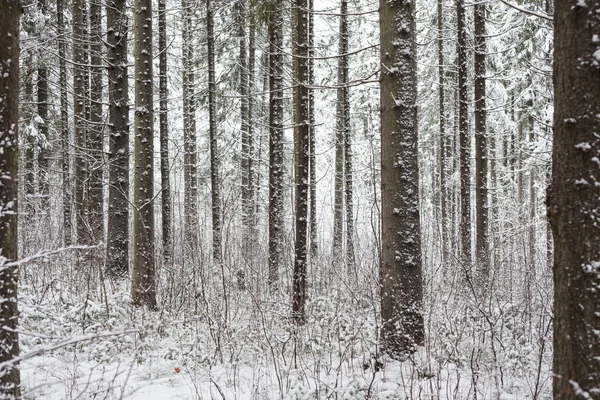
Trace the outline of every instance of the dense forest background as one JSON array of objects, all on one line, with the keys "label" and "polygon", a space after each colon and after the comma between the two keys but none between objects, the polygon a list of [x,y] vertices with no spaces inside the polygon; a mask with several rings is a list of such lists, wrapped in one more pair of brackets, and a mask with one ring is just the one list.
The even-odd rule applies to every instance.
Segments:
[{"label": "dense forest background", "polygon": [[[552,398],[553,245],[546,213],[546,188],[550,182],[554,101],[552,77],[554,31],[551,0],[464,1],[420,0],[387,11],[374,0],[225,1],[221,0],[27,0],[21,2],[19,105],[19,322],[22,390],[25,398],[204,398],[541,399]],[[391,259],[407,268],[393,275],[421,287],[413,299],[420,309],[422,331],[400,346],[386,329],[387,275],[380,262]],[[414,97],[392,98],[399,109],[412,100],[415,125],[401,112],[397,124],[415,134],[398,139],[408,158],[403,158],[387,140],[381,90],[386,75],[407,78],[396,85],[415,88]],[[410,160],[411,177],[399,192],[412,215],[386,204],[386,162],[396,165]],[[412,253],[391,249],[385,231],[394,213],[414,223],[402,237]],[[411,61],[409,71],[401,71],[384,60],[390,50]],[[388,26],[396,24],[398,38],[383,42]],[[413,261],[420,269],[418,279],[410,275]],[[407,10],[415,11],[404,21],[395,20]]]}]

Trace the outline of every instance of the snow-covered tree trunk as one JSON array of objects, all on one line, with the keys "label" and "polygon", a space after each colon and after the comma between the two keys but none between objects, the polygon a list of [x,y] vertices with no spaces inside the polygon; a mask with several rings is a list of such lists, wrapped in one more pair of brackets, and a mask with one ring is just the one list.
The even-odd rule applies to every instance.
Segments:
[{"label": "snow-covered tree trunk", "polygon": [[554,343],[553,383],[554,399],[566,400],[585,399],[596,399],[600,397],[600,336],[597,331],[600,326],[600,303],[597,298],[600,285],[600,104],[600,41],[598,37],[600,30],[600,18],[596,12],[600,7],[600,0],[561,0],[555,2],[554,23],[554,87],[555,93],[552,183],[548,190],[549,198],[548,215],[552,227],[554,239]]},{"label": "snow-covered tree trunk", "polygon": [[128,275],[129,259],[129,130],[129,87],[127,63],[127,52],[128,25],[125,0],[111,0],[106,6],[107,22],[108,80],[109,102],[109,123],[110,127],[109,144],[110,148],[109,165],[108,231],[106,253],[106,270],[108,275],[113,278],[124,278]]},{"label": "snow-covered tree trunk", "polygon": [[16,330],[18,321],[17,291],[18,287],[18,267],[5,265],[7,262],[16,261],[18,257],[18,168],[19,82],[19,47],[21,7],[19,0],[5,0],[0,3],[0,13],[2,20],[0,27],[0,193],[0,299],[0,364],[4,364],[0,370],[0,394],[7,399],[21,399],[20,380],[20,372],[17,363],[10,362],[19,355],[19,338]]},{"label": "snow-covered tree trunk", "polygon": [[70,154],[69,150],[70,140],[68,110],[68,95],[66,59],[66,46],[64,14],[64,0],[57,0],[57,32],[60,37],[58,47],[59,69],[60,103],[60,122],[61,154],[62,188],[62,201],[63,211],[62,216],[64,245],[69,246],[72,242],[72,221],[71,217],[72,203],[70,163]]},{"label": "snow-covered tree trunk", "polygon": [[318,251],[317,234],[316,188],[316,176],[315,131],[315,115],[314,117],[315,102],[314,89],[310,86],[314,84],[314,22],[314,0],[308,0],[309,17],[308,24],[308,37],[309,55],[308,66],[309,70],[308,74],[309,94],[309,186],[309,215],[310,221],[309,225],[310,237],[310,254],[311,264],[315,259]]},{"label": "snow-covered tree trunk", "polygon": [[206,20],[208,56],[208,92],[209,114],[209,130],[210,152],[211,176],[212,237],[213,247],[213,261],[217,264],[222,264],[222,232],[221,209],[220,170],[220,164],[217,132],[216,97],[215,56],[214,41],[215,43],[213,13],[214,13],[212,0],[207,0],[207,11]]},{"label": "snow-covered tree trunk", "polygon": [[479,277],[483,283],[488,279],[489,269],[488,218],[488,159],[486,119],[487,115],[486,106],[486,35],[486,4],[477,2],[474,6],[474,21],[475,43],[474,68],[475,76],[474,80],[475,126],[475,169],[476,227],[476,257]]},{"label": "snow-covered tree trunk", "polygon": [[417,86],[415,2],[407,2],[403,0],[380,0],[381,88],[380,100],[381,136],[382,249],[380,270],[381,288],[381,343],[383,351],[393,357],[402,358],[424,342],[424,324],[422,310],[423,293],[422,280],[420,221],[419,200],[419,168],[417,148],[418,137],[417,114]]},{"label": "snow-covered tree trunk", "polygon": [[[95,245],[104,241],[103,187],[103,167],[105,162],[103,154],[103,104],[102,95],[103,89],[102,40],[101,24],[102,20],[100,1],[96,0],[89,0],[90,22],[90,81],[89,102],[90,112],[86,151],[90,161],[88,165],[88,214],[87,221],[89,225],[89,243]],[[97,251],[94,257],[100,257]]]},{"label": "snow-covered tree trunk", "polygon": [[155,259],[154,236],[154,198],[153,179],[154,175],[153,122],[153,58],[152,35],[152,0],[134,0],[134,24],[135,92],[134,153],[134,203],[133,246],[132,300],[135,305],[146,306],[151,309],[156,308]]},{"label": "snow-covered tree trunk", "polygon": [[461,244],[461,262],[469,269],[472,260],[471,251],[471,229],[470,170],[470,139],[468,125],[468,98],[467,75],[467,31],[465,20],[465,11],[464,0],[457,0],[456,4],[457,8],[458,54],[458,106],[459,152],[458,156],[459,160],[460,176],[460,221],[459,225]]},{"label": "snow-covered tree trunk", "polygon": [[272,0],[269,5],[268,12],[269,17],[268,26],[269,54],[269,190],[269,263],[268,281],[271,286],[278,281],[278,276],[283,254],[283,230],[284,226],[283,211],[283,175],[284,171],[283,162],[283,56],[282,52],[283,42],[283,35],[282,24],[284,5],[278,0]]},{"label": "snow-covered tree trunk", "polygon": [[173,248],[172,231],[171,192],[170,178],[169,155],[168,110],[168,90],[167,67],[167,35],[166,12],[166,0],[158,0],[158,7],[159,73],[159,105],[160,113],[159,117],[160,155],[161,187],[161,213],[162,235],[162,261],[168,265],[172,265]]},{"label": "snow-covered tree trunk", "polygon": [[294,107],[295,111],[294,138],[295,205],[295,257],[293,279],[292,315],[296,324],[304,324],[306,320],[306,314],[305,307],[307,295],[308,208],[309,150],[309,121],[308,64],[309,47],[308,40],[308,23],[307,0],[295,0],[294,7],[295,16],[294,20],[295,24],[293,45],[294,63]]}]

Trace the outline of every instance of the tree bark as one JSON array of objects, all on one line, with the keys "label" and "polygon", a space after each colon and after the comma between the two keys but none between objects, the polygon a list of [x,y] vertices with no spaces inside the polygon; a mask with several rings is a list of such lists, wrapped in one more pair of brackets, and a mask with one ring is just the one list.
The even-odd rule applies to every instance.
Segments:
[{"label": "tree bark", "polygon": [[198,202],[197,155],[196,120],[194,57],[194,49],[192,33],[194,8],[192,3],[186,0],[182,2],[183,16],[183,50],[182,54],[183,70],[182,80],[183,91],[184,153],[184,210],[185,254],[196,254],[198,247]]},{"label": "tree bark", "polygon": [[283,16],[283,3],[278,0],[272,0],[269,6],[269,23],[268,27],[269,47],[269,152],[270,156],[269,163],[269,267],[268,282],[272,287],[278,280],[279,268],[282,262],[283,242],[283,171],[283,56],[282,52],[283,42],[282,22]]},{"label": "tree bark", "polygon": [[600,122],[598,115],[600,108],[600,90],[598,45],[597,35],[600,30],[600,18],[592,10],[600,9],[600,0],[577,1],[573,0],[555,1],[554,24],[554,87],[555,93],[552,183],[548,190],[549,202],[548,213],[554,237],[554,334],[553,386],[554,399],[567,400],[600,398],[600,337],[597,330],[600,325],[600,304],[597,291],[600,286],[600,233],[600,206],[598,200],[600,196],[600,141],[598,137]]},{"label": "tree bark", "polygon": [[447,193],[446,170],[446,162],[448,154],[447,148],[446,127],[445,102],[445,91],[444,87],[445,83],[444,68],[444,49],[443,26],[444,21],[443,6],[443,0],[437,0],[437,32],[438,64],[438,95],[439,117],[439,129],[440,133],[439,142],[439,158],[438,162],[440,181],[439,187],[440,191],[441,231],[441,236],[442,262],[446,261],[448,257],[447,253],[448,245],[448,216]]},{"label": "tree bark", "polygon": [[212,2],[207,0],[207,32],[208,54],[208,79],[209,125],[210,156],[211,168],[211,185],[213,253],[213,261],[217,264],[222,264],[222,234],[221,211],[220,178],[220,172],[218,148],[216,116],[216,102],[215,61],[213,15]]},{"label": "tree bark", "polygon": [[476,254],[480,280],[483,284],[488,280],[489,275],[488,210],[488,169],[486,120],[487,116],[486,107],[486,32],[486,5],[480,2],[475,4],[474,11],[475,48],[474,63],[475,76],[474,81],[475,111],[475,155],[476,215]]},{"label": "tree bark", "polygon": [[58,50],[59,66],[60,108],[60,121],[61,153],[62,186],[63,224],[63,234],[64,246],[70,246],[72,243],[72,216],[71,218],[72,203],[69,144],[70,140],[68,114],[67,70],[66,69],[66,47],[64,13],[64,0],[57,0],[57,31],[59,38]]},{"label": "tree bark", "polygon": [[128,275],[129,257],[129,100],[128,92],[129,88],[127,65],[127,49],[128,23],[125,0],[111,0],[106,7],[107,21],[108,66],[109,104],[109,121],[110,129],[109,144],[110,148],[109,167],[108,231],[106,253],[106,267],[107,275],[113,278],[122,279]]},{"label": "tree bark", "polygon": [[305,308],[307,292],[307,257],[308,201],[308,176],[309,161],[308,157],[309,145],[309,96],[307,83],[308,79],[308,23],[307,0],[295,0],[294,6],[295,20],[295,33],[293,43],[295,89],[294,93],[295,123],[294,131],[295,173],[295,257],[293,279],[292,315],[296,324],[304,324],[306,320],[306,313]]},{"label": "tree bark", "polygon": [[340,9],[339,36],[338,81],[336,109],[336,132],[335,143],[336,147],[335,166],[334,201],[334,223],[333,246],[333,262],[337,264],[344,259],[342,251],[343,246],[344,222],[344,205],[345,149],[344,149],[346,137],[349,130],[349,118],[348,89],[347,85],[348,79],[348,35],[347,8],[347,0],[342,0]]},{"label": "tree bark", "polygon": [[418,135],[417,122],[416,37],[415,2],[406,2],[402,0],[380,0],[381,85],[381,184],[382,206],[382,247],[380,271],[381,287],[381,345],[384,352],[395,358],[402,358],[424,344],[424,323],[422,311],[423,294],[422,279],[419,198],[419,169],[417,149]]},{"label": "tree bark", "polygon": [[314,112],[315,104],[314,91],[312,87],[314,83],[314,15],[313,11],[314,7],[314,0],[308,0],[309,17],[308,24],[308,37],[309,55],[308,66],[309,70],[308,74],[309,94],[309,178],[310,186],[309,191],[310,241],[310,254],[311,264],[315,259],[318,251],[317,234],[316,188],[316,164],[315,141],[315,121]]},{"label": "tree bark", "polygon": [[86,145],[86,100],[87,94],[86,71],[87,60],[85,48],[86,37],[85,36],[85,0],[72,0],[72,36],[73,44],[72,48],[74,65],[73,70],[73,88],[75,144],[76,148],[75,159],[75,204],[76,222],[77,242],[83,244],[87,242],[86,227],[86,221],[87,213],[85,209],[85,184],[87,177],[85,155],[83,151]]},{"label": "tree bark", "polygon": [[[0,299],[0,352],[0,363],[9,362],[19,356],[19,341],[17,329],[18,321],[18,305],[17,301],[18,281],[18,268],[14,266],[7,266],[6,262],[16,261],[18,257],[18,174],[19,76],[19,47],[21,7],[19,0],[5,0],[0,3],[0,13],[2,20],[0,27],[0,148],[1,152],[0,162]],[[20,372],[17,363],[4,365],[0,377],[0,393],[10,399],[21,399],[20,380]]]},{"label": "tree bark", "polygon": [[162,246],[163,260],[168,266],[172,264],[173,251],[171,219],[172,221],[171,204],[171,193],[170,178],[169,153],[168,110],[168,90],[167,67],[167,35],[166,12],[166,0],[159,0],[158,5],[159,67],[159,105],[160,111],[159,120],[160,152],[161,190]]},{"label": "tree bark", "polygon": [[[37,139],[38,179],[38,188],[40,199],[40,211],[49,217],[50,208],[49,187],[49,160],[48,153],[50,140],[49,135],[48,100],[48,68],[46,64],[46,60],[40,57],[38,66],[37,85],[37,113],[41,121],[39,125],[39,135]],[[38,6],[42,15],[46,14],[46,0],[38,0]]]},{"label": "tree bark", "polygon": [[459,108],[459,145],[460,149],[459,154],[460,176],[460,227],[461,249],[461,261],[469,268],[472,259],[471,252],[471,219],[470,212],[471,208],[470,195],[470,144],[468,128],[468,99],[467,76],[467,51],[465,17],[464,0],[457,0],[458,58],[458,86]]},{"label": "tree bark", "polygon": [[134,0],[134,22],[135,92],[134,191],[133,257],[132,298],[133,303],[138,306],[145,306],[152,310],[157,307],[156,298],[155,272],[153,178],[154,174],[153,143],[153,76],[152,21],[152,0]]},{"label": "tree bark", "polygon": [[88,205],[89,209],[87,221],[89,225],[89,244],[96,245],[104,241],[103,189],[103,125],[102,121],[103,115],[102,96],[103,78],[101,28],[101,8],[99,0],[89,0],[90,20],[90,68],[91,80],[89,105],[90,109],[89,128],[87,136],[87,155],[90,160],[88,167]]}]

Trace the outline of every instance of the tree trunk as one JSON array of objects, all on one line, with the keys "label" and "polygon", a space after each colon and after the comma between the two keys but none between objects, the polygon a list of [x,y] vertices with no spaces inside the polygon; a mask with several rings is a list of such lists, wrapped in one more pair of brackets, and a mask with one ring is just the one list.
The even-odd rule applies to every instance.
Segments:
[{"label": "tree trunk", "polygon": [[487,159],[486,104],[486,36],[486,5],[482,3],[475,3],[474,10],[475,50],[474,61],[475,76],[474,81],[475,111],[475,163],[476,170],[475,174],[476,198],[476,246],[477,252],[476,256],[480,281],[485,283],[489,277],[488,211],[488,198]]},{"label": "tree trunk", "polygon": [[88,217],[90,244],[96,245],[104,241],[103,191],[103,169],[104,161],[103,157],[102,90],[103,85],[102,78],[102,68],[101,13],[101,8],[99,0],[90,0],[90,63],[91,67],[90,108],[89,128],[87,138],[87,150],[90,161],[88,172],[89,185],[88,194],[89,198],[88,202],[89,212]]},{"label": "tree trunk", "polygon": [[272,0],[269,6],[269,23],[268,27],[269,47],[269,152],[270,156],[269,163],[269,267],[268,282],[271,286],[278,281],[278,271],[282,262],[283,242],[283,226],[284,222],[283,215],[283,144],[283,57],[282,53],[283,39],[282,24],[284,5],[278,0]]},{"label": "tree trunk", "polygon": [[465,265],[465,267],[470,268],[472,258],[471,253],[471,219],[470,212],[471,208],[470,195],[470,143],[468,127],[468,99],[467,76],[467,51],[465,17],[464,0],[457,0],[457,19],[458,41],[458,80],[459,114],[459,145],[460,149],[459,154],[460,176],[460,227],[461,249],[461,260]]},{"label": "tree trunk", "polygon": [[250,125],[249,114],[249,102],[248,87],[249,83],[248,62],[246,39],[246,21],[248,14],[246,8],[248,3],[244,0],[239,0],[236,4],[236,9],[238,21],[239,57],[239,90],[241,101],[240,109],[241,123],[241,172],[242,216],[242,250],[243,258],[246,263],[250,261],[251,241],[251,215],[253,207],[252,201],[251,178],[251,164],[250,141],[251,141],[249,129]]},{"label": "tree trunk", "polygon": [[183,50],[182,54],[183,70],[182,82],[183,86],[184,158],[184,209],[185,255],[195,255],[198,249],[198,228],[197,155],[196,120],[194,59],[194,49],[192,32],[193,24],[194,5],[186,0],[182,4],[184,25],[183,30]]},{"label": "tree trunk", "polygon": [[[50,140],[49,135],[48,102],[48,69],[45,59],[39,59],[37,82],[37,113],[41,121],[39,125],[39,134],[37,142],[38,152],[38,190],[41,201],[40,206],[40,211],[44,214],[49,217],[50,209],[49,186],[49,160],[48,153]],[[38,6],[43,16],[46,14],[46,0],[38,0]]]},{"label": "tree trunk", "polygon": [[382,209],[382,248],[380,272],[381,286],[381,314],[382,318],[381,337],[383,351],[393,357],[402,358],[424,344],[424,324],[422,310],[423,299],[419,199],[419,167],[417,149],[418,136],[417,125],[417,84],[415,3],[401,0],[380,0],[381,85],[381,181]]},{"label": "tree trunk", "polygon": [[169,153],[168,112],[168,90],[167,67],[167,41],[166,8],[166,0],[159,0],[158,5],[159,67],[159,94],[160,98],[159,103],[160,112],[159,119],[160,152],[161,190],[162,244],[163,262],[168,265],[172,265],[173,247],[172,241],[171,212],[171,193],[170,180]]},{"label": "tree trunk", "polygon": [[216,264],[222,264],[222,235],[221,210],[219,153],[216,127],[216,102],[215,98],[216,94],[215,69],[214,34],[212,1],[207,0],[207,24],[208,62],[208,83],[209,121],[210,158],[211,166],[211,186],[213,250],[213,259]]},{"label": "tree trunk", "polygon": [[152,0],[134,0],[134,9],[135,104],[134,179],[134,194],[133,255],[132,300],[135,305],[146,306],[150,309],[155,309],[157,305],[156,300],[155,270],[153,184],[154,169],[153,148],[153,76],[152,21]]},{"label": "tree trunk", "polygon": [[347,0],[342,0],[340,9],[339,42],[338,75],[337,85],[339,86],[337,90],[336,129],[335,148],[336,146],[334,197],[334,224],[333,247],[333,262],[336,264],[343,260],[342,247],[343,249],[344,217],[344,179],[345,173],[344,169],[345,163],[344,157],[345,153],[344,148],[346,135],[348,135],[349,128],[348,124],[349,120],[348,87],[347,89],[348,75],[348,35],[347,10]]},{"label": "tree trunk", "polygon": [[8,398],[21,399],[20,372],[17,364],[9,362],[19,356],[19,341],[17,329],[18,319],[17,293],[18,287],[18,266],[8,266],[4,263],[17,260],[18,256],[18,164],[19,86],[19,55],[20,19],[21,9],[19,0],[5,0],[0,3],[0,13],[2,20],[0,27],[0,84],[0,149],[2,153],[0,160],[0,228],[0,307],[0,348],[0,363],[10,363],[2,367],[0,378],[0,393]]},{"label": "tree trunk", "polygon": [[309,15],[308,26],[308,37],[309,55],[308,66],[309,70],[308,74],[309,94],[309,178],[310,186],[309,191],[310,241],[310,256],[311,264],[315,259],[318,251],[317,234],[316,188],[316,164],[315,141],[315,123],[314,110],[315,106],[314,91],[312,87],[314,83],[314,16],[313,12],[314,6],[314,0],[308,0]]},{"label": "tree trunk", "polygon": [[439,128],[440,132],[439,143],[439,158],[438,162],[440,181],[439,187],[440,191],[441,231],[441,236],[442,262],[447,261],[448,237],[448,226],[447,191],[446,173],[447,143],[446,133],[445,96],[444,55],[443,20],[443,0],[437,0],[437,36],[438,58],[438,95],[439,117]]},{"label": "tree trunk", "polygon": [[309,121],[309,96],[307,83],[308,79],[308,23],[307,0],[295,0],[295,35],[293,43],[294,65],[294,83],[296,87],[294,92],[295,120],[294,136],[295,168],[295,257],[293,279],[293,286],[292,315],[296,324],[304,324],[306,319],[305,307],[307,292],[307,265],[308,193],[308,176],[309,161],[308,157]]},{"label": "tree trunk", "polygon": [[72,48],[73,56],[73,88],[75,143],[76,147],[75,164],[75,203],[76,221],[77,241],[82,244],[87,243],[85,199],[84,195],[86,178],[86,168],[85,155],[83,151],[86,145],[86,113],[87,81],[86,66],[88,62],[87,60],[85,48],[86,39],[85,34],[85,0],[72,0],[72,14],[73,44]]},{"label": "tree trunk", "polygon": [[61,148],[62,190],[63,220],[63,230],[64,246],[70,246],[72,243],[72,226],[71,211],[72,203],[70,165],[70,157],[69,148],[70,140],[68,116],[68,102],[67,81],[66,58],[66,50],[64,12],[64,0],[57,0],[57,31],[59,38],[58,50],[59,66],[60,108],[60,126]]},{"label": "tree trunk", "polygon": [[106,8],[107,20],[108,64],[109,104],[109,120],[110,130],[109,143],[110,147],[109,170],[108,229],[106,255],[106,267],[107,273],[110,277],[123,279],[127,276],[129,263],[129,114],[129,87],[127,65],[127,47],[128,25],[126,10],[126,0],[111,0]]},{"label": "tree trunk", "polygon": [[597,35],[600,30],[600,20],[596,14],[589,11],[600,9],[600,0],[592,0],[584,2],[571,1],[556,1],[554,16],[554,87],[555,93],[552,183],[548,190],[549,201],[548,214],[551,223],[554,239],[554,338],[553,387],[554,399],[566,400],[577,399],[598,399],[600,383],[600,337],[597,330],[600,325],[600,304],[597,291],[600,286],[600,230],[599,219],[600,177],[599,167],[600,147],[599,133],[600,88]]}]

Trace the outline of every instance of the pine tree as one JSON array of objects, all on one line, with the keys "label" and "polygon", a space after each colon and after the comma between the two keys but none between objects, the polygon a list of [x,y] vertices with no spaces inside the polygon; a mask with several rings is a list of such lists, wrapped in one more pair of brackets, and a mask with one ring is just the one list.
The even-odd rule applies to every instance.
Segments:
[{"label": "pine tree", "polygon": [[0,13],[2,20],[0,27],[0,148],[1,152],[0,163],[0,299],[0,349],[0,363],[4,364],[0,376],[0,394],[9,399],[21,399],[19,364],[9,362],[19,356],[19,338],[16,330],[18,319],[17,293],[18,289],[18,269],[16,265],[6,264],[18,259],[18,156],[19,88],[19,47],[21,7],[19,0],[8,0],[0,2]]},{"label": "pine tree", "polygon": [[419,198],[419,168],[417,152],[418,133],[417,128],[416,32],[415,13],[415,2],[380,0],[381,78],[381,178],[382,214],[382,247],[380,271],[381,283],[381,343],[383,351],[393,357],[402,358],[424,342],[424,325],[422,311],[423,298]]},{"label": "pine tree", "polygon": [[295,200],[295,257],[293,279],[292,315],[296,324],[304,324],[306,319],[305,305],[307,293],[308,209],[308,175],[309,161],[308,156],[309,120],[308,72],[308,25],[307,0],[294,0],[295,23],[293,47],[294,61],[294,82],[295,86],[294,95],[295,117],[294,142]]},{"label": "pine tree", "polygon": [[134,196],[133,253],[132,300],[135,305],[146,306],[150,309],[156,308],[155,262],[154,245],[154,206],[153,185],[154,169],[153,146],[153,67],[152,34],[152,0],[135,0],[134,7],[135,112],[134,132],[135,136],[134,147],[135,154],[134,163]]},{"label": "pine tree", "polygon": [[600,108],[600,92],[598,44],[598,33],[600,29],[600,18],[592,10],[600,9],[600,0],[576,1],[555,1],[554,24],[554,85],[555,93],[552,183],[548,190],[549,198],[548,214],[554,237],[554,333],[553,388],[555,400],[598,399],[600,383],[600,337],[597,330],[600,325],[600,304],[597,291],[600,286],[600,235],[599,217],[600,179],[599,165],[600,151],[600,120],[597,115]]},{"label": "pine tree", "polygon": [[107,20],[108,66],[109,104],[110,144],[109,169],[108,230],[106,253],[106,266],[107,274],[113,278],[124,278],[128,275],[129,257],[129,109],[129,88],[127,64],[127,50],[128,26],[125,0],[111,0],[106,7]]},{"label": "pine tree", "polygon": [[278,279],[278,272],[282,261],[283,243],[283,172],[283,57],[282,53],[283,41],[282,21],[283,15],[283,3],[278,0],[272,0],[269,4],[268,36],[269,44],[269,175],[269,265],[268,283],[272,286]]}]

